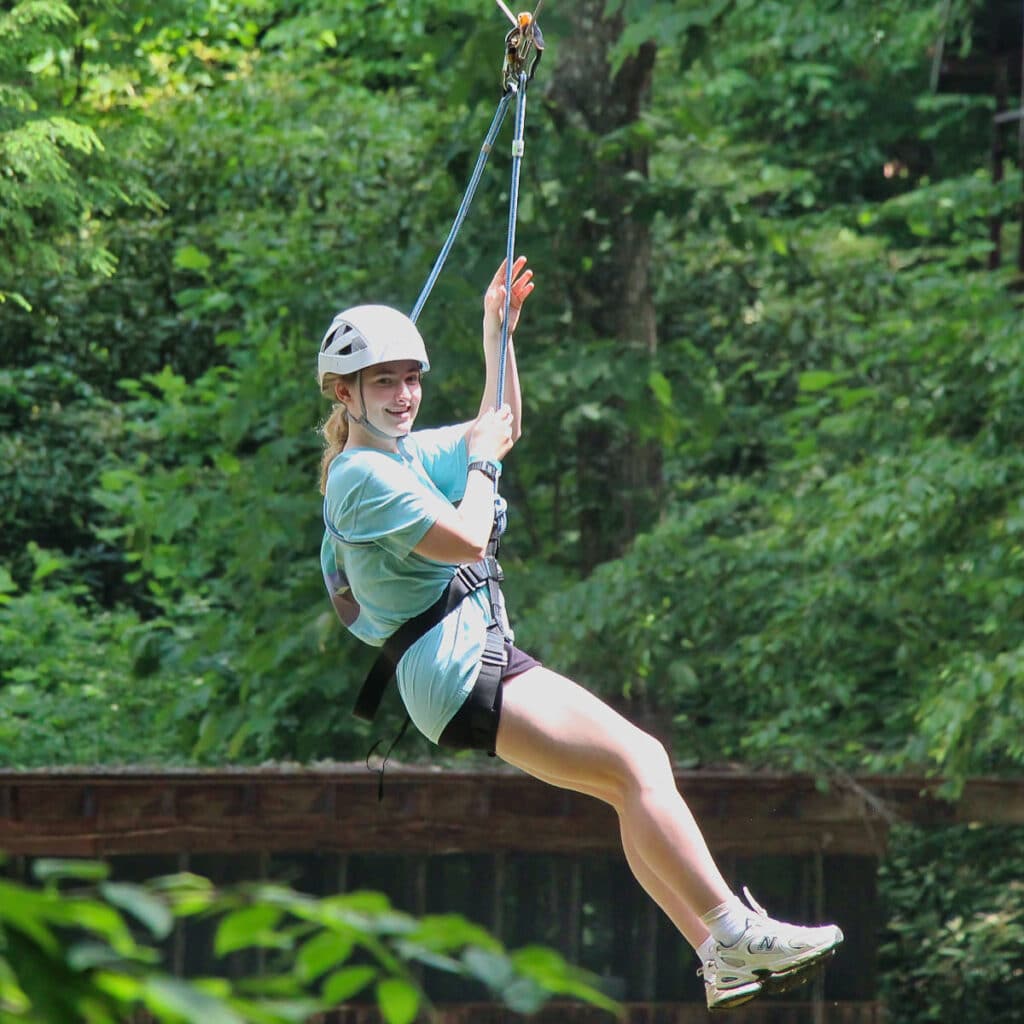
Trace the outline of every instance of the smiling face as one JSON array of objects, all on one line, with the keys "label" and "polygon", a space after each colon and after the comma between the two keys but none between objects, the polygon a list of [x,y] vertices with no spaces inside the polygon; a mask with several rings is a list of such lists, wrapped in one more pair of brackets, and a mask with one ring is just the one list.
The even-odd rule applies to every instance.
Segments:
[{"label": "smiling face", "polygon": [[[373,365],[360,371],[357,380],[352,383],[339,382],[337,396],[348,407],[350,428],[353,441],[361,446],[379,447],[387,438],[399,439],[411,431],[422,398],[420,364],[413,360],[401,360]],[[367,430],[364,425],[367,420],[374,430]]]}]

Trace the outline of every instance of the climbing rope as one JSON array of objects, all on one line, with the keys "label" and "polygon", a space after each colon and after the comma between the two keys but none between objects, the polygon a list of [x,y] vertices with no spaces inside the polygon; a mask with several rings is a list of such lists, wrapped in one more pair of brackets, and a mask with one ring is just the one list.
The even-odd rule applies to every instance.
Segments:
[{"label": "climbing rope", "polygon": [[[513,268],[521,168],[525,145],[524,139],[527,89],[543,53],[545,43],[537,19],[543,0],[539,1],[533,13],[525,12],[514,15],[502,0],[495,1],[514,27],[505,36],[501,80],[503,91],[452,225],[425,283],[409,315],[416,322],[445,264],[468,213],[496,138],[500,130],[512,98],[516,99],[507,231],[505,292],[500,341],[496,407],[500,408],[504,400]],[[498,537],[504,532],[507,521],[507,503],[498,493],[498,483],[495,479],[495,527],[492,545],[496,552]]]},{"label": "climbing rope", "polygon": [[455,239],[467,215],[481,178],[494,142],[503,122],[508,106],[513,94],[507,91],[501,98],[482,146],[472,175],[447,238],[438,256],[415,304],[409,317],[416,322],[452,249]]},{"label": "climbing rope", "polygon": [[504,39],[504,55],[501,77],[503,91],[451,228],[410,314],[410,318],[416,322],[448,258],[474,198],[496,138],[504,121],[511,99],[516,98],[515,130],[512,145],[512,161],[506,253],[506,285],[500,346],[500,358],[496,402],[498,408],[503,403],[514,253],[521,165],[523,155],[527,87],[534,75],[544,49],[544,38],[536,18],[544,0],[539,1],[533,13],[525,12],[515,16],[502,0],[495,1],[513,26]]},{"label": "climbing rope", "polygon": [[529,80],[525,71],[519,70],[516,91],[515,132],[512,145],[512,163],[505,266],[505,290],[499,354],[499,365],[495,407],[500,408],[503,403],[505,382],[505,367],[508,345],[510,308],[518,206],[518,200],[521,166],[524,149],[524,137],[527,85]]}]

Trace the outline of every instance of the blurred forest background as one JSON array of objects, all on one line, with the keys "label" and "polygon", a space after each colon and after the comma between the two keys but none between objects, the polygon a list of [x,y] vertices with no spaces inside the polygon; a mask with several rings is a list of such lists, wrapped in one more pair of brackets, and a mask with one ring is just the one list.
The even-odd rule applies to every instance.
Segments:
[{"label": "blurred forest background", "polygon": [[[992,127],[997,109],[1020,106],[1021,10],[1016,0],[833,0],[547,0],[541,21],[549,47],[530,90],[518,240],[538,279],[517,339],[527,432],[508,460],[502,486],[512,511],[502,559],[520,645],[590,686],[663,736],[685,768],[735,763],[832,775],[866,771],[941,775],[952,797],[968,775],[1020,775],[1024,764],[1024,342],[1019,261],[1022,186],[1018,126]],[[0,3],[0,764],[9,768],[104,764],[210,764],[362,759],[370,735],[349,711],[371,657],[337,625],[320,579],[316,346],[336,309],[369,300],[410,308],[450,224],[499,95],[504,18],[490,0],[191,0]],[[1024,939],[1024,845],[1012,831],[982,828],[938,837],[898,833],[883,879],[891,917],[885,970],[896,1021],[921,1020],[902,997],[914,985],[974,1003],[1023,984],[1018,952]],[[509,123],[451,259],[420,321],[432,356],[420,426],[467,418],[479,398],[481,291],[505,251]],[[406,740],[402,759],[440,759],[425,741]],[[921,964],[922,935],[947,952]],[[1024,997],[997,1018],[1024,1021]]]}]

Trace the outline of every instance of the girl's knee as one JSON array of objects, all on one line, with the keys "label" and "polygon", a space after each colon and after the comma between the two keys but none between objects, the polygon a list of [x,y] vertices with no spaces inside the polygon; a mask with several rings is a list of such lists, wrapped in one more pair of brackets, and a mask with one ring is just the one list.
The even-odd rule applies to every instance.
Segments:
[{"label": "girl's knee", "polygon": [[627,755],[621,761],[619,777],[615,781],[616,798],[613,802],[618,810],[640,794],[675,789],[675,782],[670,759],[662,743],[648,734],[638,730],[630,739]]},{"label": "girl's knee", "polygon": [[674,787],[675,783],[670,759],[664,746],[659,740],[647,733],[640,733],[642,739],[638,741],[638,755],[639,773],[644,786],[657,786],[669,783]]}]

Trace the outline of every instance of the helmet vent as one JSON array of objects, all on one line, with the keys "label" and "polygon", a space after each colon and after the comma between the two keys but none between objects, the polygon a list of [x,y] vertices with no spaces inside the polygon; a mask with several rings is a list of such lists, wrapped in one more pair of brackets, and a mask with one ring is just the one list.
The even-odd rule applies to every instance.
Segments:
[{"label": "helmet vent", "polygon": [[345,324],[335,333],[331,347],[335,353],[344,356],[349,356],[356,352],[363,351],[367,346],[365,340],[358,330],[350,324]]}]

